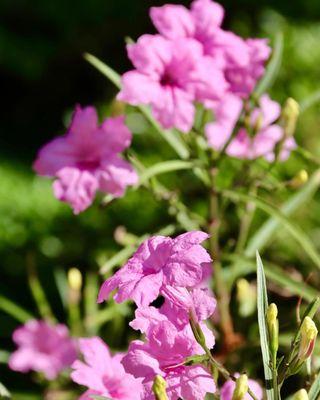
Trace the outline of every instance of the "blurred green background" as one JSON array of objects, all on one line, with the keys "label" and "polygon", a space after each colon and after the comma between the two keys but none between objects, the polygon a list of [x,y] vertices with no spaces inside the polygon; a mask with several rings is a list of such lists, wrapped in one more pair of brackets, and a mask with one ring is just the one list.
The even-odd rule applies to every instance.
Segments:
[{"label": "blurred green background", "polygon": [[[173,220],[162,205],[145,191],[134,192],[105,208],[93,207],[78,217],[74,216],[68,206],[53,199],[50,181],[34,177],[31,166],[39,147],[64,130],[72,109],[76,103],[97,105],[101,116],[106,115],[115,92],[114,86],[83,60],[83,52],[91,52],[121,73],[131,67],[125,53],[124,37],[128,36],[134,39],[144,33],[154,31],[148,17],[148,7],[166,4],[163,0],[120,0],[0,0],[0,86],[2,92],[0,150],[0,293],[35,312],[35,306],[27,286],[26,267],[31,256],[39,271],[40,278],[57,315],[63,318],[62,305],[53,282],[53,271],[77,266],[81,271],[96,270],[119,246],[114,239],[114,231],[119,226],[125,226],[128,231],[139,235],[156,231]],[[284,57],[281,72],[272,93],[275,99],[283,102],[289,95],[301,101],[320,87],[320,2],[316,0],[227,0],[222,2],[226,9],[225,26],[244,36],[267,36],[272,40],[279,29],[284,35]],[[146,126],[142,126],[143,135],[138,128],[134,138],[134,149],[148,165],[162,158],[176,157],[167,146]],[[320,156],[319,128],[320,124],[319,106],[313,106],[300,121],[297,137],[298,143]],[[316,200],[298,214],[299,220],[316,244],[320,242],[320,210]],[[191,184],[187,173],[182,173],[179,183],[166,176],[169,185],[188,185],[189,195],[187,201],[200,212],[207,207],[197,184]],[[10,336],[17,322],[0,311],[0,348],[13,349]],[[8,371],[5,366],[0,365],[0,378],[10,387],[13,383],[22,390],[30,386],[28,378]],[[279,171],[285,180],[291,177],[304,165],[295,157]],[[289,262],[296,259],[288,241],[277,247],[277,255]],[[175,3],[189,4],[186,0]]]}]

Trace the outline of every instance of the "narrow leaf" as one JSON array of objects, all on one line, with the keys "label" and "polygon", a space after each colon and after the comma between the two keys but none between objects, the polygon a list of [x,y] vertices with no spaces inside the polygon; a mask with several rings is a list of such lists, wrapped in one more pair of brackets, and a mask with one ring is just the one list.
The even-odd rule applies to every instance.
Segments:
[{"label": "narrow leaf", "polygon": [[308,394],[309,396],[309,400],[318,400],[320,397],[320,372],[316,377],[310,389]]},{"label": "narrow leaf", "polygon": [[160,174],[181,170],[189,170],[193,168],[194,167],[194,163],[192,162],[180,160],[172,160],[168,161],[162,162],[155,164],[149,168],[148,168],[140,175],[139,184],[143,184],[147,181],[152,177]]},{"label": "narrow leaf", "polygon": [[10,356],[10,353],[4,350],[0,350],[0,363],[7,364],[8,361]]},{"label": "narrow leaf", "polygon": [[302,101],[300,103],[300,114],[304,112],[311,107],[320,101],[320,90],[317,90],[312,94]]},{"label": "narrow leaf", "polygon": [[242,201],[246,202],[251,201],[259,208],[276,219],[281,223],[282,227],[286,229],[291,235],[299,243],[306,253],[318,268],[320,269],[320,257],[314,245],[309,238],[302,229],[287,218],[287,216],[277,209],[272,205],[259,197],[229,190],[222,191],[224,195],[234,201]]},{"label": "narrow leaf", "polygon": [[1,295],[0,296],[0,309],[21,323],[25,323],[29,320],[34,318],[34,316],[20,306],[16,304],[10,300]]},{"label": "narrow leaf", "polygon": [[269,351],[268,335],[267,330],[266,318],[266,314],[268,306],[268,301],[266,283],[264,268],[259,254],[257,251],[257,299],[258,319],[260,339],[260,343],[263,360],[265,380],[266,382],[266,391],[268,400],[274,400],[274,396],[272,388],[272,372],[270,368],[271,362]]},{"label": "narrow leaf", "polygon": [[119,89],[121,88],[121,79],[120,75],[111,68],[96,57],[88,53],[85,53],[84,56],[85,59],[99,71],[104,75]]},{"label": "narrow leaf", "polygon": [[282,32],[278,32],[275,37],[274,47],[271,59],[270,60],[266,69],[266,71],[263,77],[258,84],[254,92],[255,96],[259,97],[271,88],[275,81],[279,72],[281,66],[282,60],[284,43],[283,36]]},{"label": "narrow leaf", "polygon": [[[299,296],[308,302],[313,300],[319,294],[317,290],[304,282],[295,280],[285,273],[283,269],[274,263],[264,262],[264,268],[266,277],[271,281],[283,288],[290,291],[294,295]],[[255,271],[257,265],[252,260],[236,255],[228,255],[225,259],[232,261],[233,265],[229,268],[225,268],[225,277],[228,283],[230,288],[236,280],[241,277],[249,274]]]},{"label": "narrow leaf", "polygon": [[[310,178],[306,185],[305,185],[284,204],[280,209],[282,214],[288,217],[301,208],[302,205],[307,203],[314,195],[318,189],[320,185],[320,170],[317,170]],[[245,251],[245,255],[248,257],[253,257],[257,248],[260,252],[262,248],[263,248],[274,238],[274,234],[280,229],[282,225],[279,219],[272,217],[267,221],[265,222],[251,238],[249,242]]]}]

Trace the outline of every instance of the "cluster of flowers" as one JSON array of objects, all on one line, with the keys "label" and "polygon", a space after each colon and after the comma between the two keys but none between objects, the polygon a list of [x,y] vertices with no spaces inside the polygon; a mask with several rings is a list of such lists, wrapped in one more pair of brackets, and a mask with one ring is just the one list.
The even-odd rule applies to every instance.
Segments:
[{"label": "cluster of flowers", "polygon": [[[159,34],[141,36],[135,44],[128,44],[128,55],[135,68],[122,76],[122,87],[117,99],[133,105],[149,104],[156,120],[165,128],[176,128],[183,132],[190,132],[194,124],[196,102],[214,113],[214,121],[206,124],[204,128],[209,146],[218,151],[224,149],[229,156],[245,159],[264,157],[269,161],[274,161],[276,152],[279,159],[286,159],[296,145],[294,140],[279,123],[282,107],[265,95],[253,101],[251,95],[258,80],[265,71],[264,65],[271,53],[265,39],[243,39],[235,34],[221,28],[224,12],[220,5],[210,0],[194,0],[190,10],[180,5],[168,5],[150,8],[150,16]],[[76,213],[83,211],[91,204],[98,190],[118,197],[122,196],[126,187],[137,183],[138,177],[131,165],[119,156],[131,143],[131,133],[125,124],[123,116],[106,120],[99,126],[96,112],[91,106],[83,109],[77,107],[67,134],[54,140],[42,148],[34,165],[34,169],[38,174],[55,178],[54,193],[59,200],[68,202]],[[243,120],[240,129],[236,129],[239,118]]]},{"label": "cluster of flowers", "polygon": [[[205,337],[206,346],[210,349],[214,346],[215,340],[214,335],[204,322],[214,313],[216,301],[208,287],[209,270],[212,261],[208,253],[200,244],[207,239],[207,234],[197,231],[183,234],[175,238],[156,236],[145,241],[127,263],[102,285],[98,299],[99,303],[106,300],[112,291],[117,290],[114,297],[117,302],[132,300],[136,303],[135,319],[129,324],[133,329],[141,331],[144,335],[145,341],[137,340],[131,342],[127,353],[111,356],[107,346],[98,337],[79,339],[77,343],[69,337],[66,327],[61,325],[51,326],[44,322],[31,321],[23,327],[16,330],[13,337],[19,348],[11,357],[9,365],[12,369],[23,372],[33,370],[44,373],[47,379],[54,379],[61,370],[71,365],[73,369],[70,377],[77,383],[85,386],[89,389],[81,396],[82,400],[89,399],[94,395],[123,400],[154,400],[152,385],[157,375],[163,377],[167,385],[167,395],[170,400],[182,398],[190,400],[204,400],[206,393],[216,393],[216,386],[211,374],[203,365],[190,365],[186,362],[189,357],[204,354],[204,350],[196,340],[190,325],[190,319],[199,326]],[[221,389],[221,400],[231,400],[235,382],[227,381]],[[249,385],[258,399],[262,399],[262,390],[256,382],[249,381]],[[84,357],[84,361],[76,360],[78,347]],[[157,308],[156,303],[162,304]]]}]

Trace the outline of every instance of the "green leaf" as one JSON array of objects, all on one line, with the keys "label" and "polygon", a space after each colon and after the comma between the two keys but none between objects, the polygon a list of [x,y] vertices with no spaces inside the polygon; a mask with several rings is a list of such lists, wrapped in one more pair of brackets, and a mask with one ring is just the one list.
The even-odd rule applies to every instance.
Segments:
[{"label": "green leaf", "polygon": [[[308,302],[313,300],[318,295],[318,291],[304,282],[295,280],[285,273],[281,267],[269,262],[264,262],[264,266],[265,274],[268,279],[281,287],[290,291],[294,295],[299,296]],[[230,288],[231,288],[235,280],[242,276],[248,275],[256,270],[256,264],[251,259],[247,259],[238,255],[228,255],[226,259],[232,261],[232,267],[224,269],[225,273],[225,278]]]},{"label": "green leaf", "polygon": [[[287,216],[277,209],[272,205],[259,197],[229,190],[221,191],[225,196],[234,201],[242,201],[246,202],[251,201],[259,208],[276,219],[287,231],[299,243],[306,253],[318,268],[320,269],[320,257],[314,245],[309,238],[302,229],[287,218]],[[258,247],[257,250],[261,250]]]},{"label": "green leaf", "polygon": [[0,363],[7,364],[8,360],[9,360],[10,354],[9,352],[4,350],[0,350]]},{"label": "green leaf", "polygon": [[272,372],[270,368],[271,362],[269,351],[269,347],[267,327],[266,320],[266,314],[268,306],[268,301],[266,283],[264,268],[258,251],[256,255],[257,261],[257,301],[258,319],[260,339],[260,343],[263,361],[264,368],[264,372],[266,384],[265,386],[268,400],[274,400],[274,394],[272,388]]},{"label": "green leaf", "polygon": [[55,268],[53,271],[54,278],[59,295],[62,303],[65,309],[67,307],[68,299],[67,300],[68,285],[66,272],[61,268]]},{"label": "green leaf", "polygon": [[0,397],[9,398],[11,398],[11,396],[9,392],[4,385],[0,382]]},{"label": "green leaf", "polygon": [[281,67],[283,52],[284,43],[283,36],[283,32],[277,32],[275,39],[273,52],[265,73],[261,80],[259,82],[254,92],[255,97],[260,97],[264,93],[270,89],[274,83]]},{"label": "green leaf", "polygon": [[[183,141],[179,133],[174,130],[164,130],[153,117],[148,107],[144,106],[137,106],[136,108],[141,112],[152,126],[163,138],[176,152],[180,157],[180,158],[185,159],[189,158],[189,151],[187,147]],[[119,89],[121,88],[121,77],[111,68],[93,55],[86,53],[84,56],[85,59],[105,76]]]},{"label": "green leaf", "polygon": [[[288,217],[301,208],[302,205],[307,203],[314,195],[318,189],[320,185],[320,170],[317,170],[310,178],[308,182],[295,194],[280,208],[280,212],[284,215]],[[253,257],[257,248],[260,251],[274,238],[274,234],[281,228],[282,224],[280,220],[272,216],[268,221],[265,222],[251,238],[244,252],[245,256],[249,257]]]},{"label": "green leaf", "polygon": [[320,101],[320,90],[317,90],[312,94],[302,101],[300,103],[300,114],[304,113],[305,111]]},{"label": "green leaf", "polygon": [[155,164],[149,168],[148,168],[140,175],[139,184],[143,184],[147,181],[152,177],[160,174],[181,170],[189,170],[193,168],[194,167],[194,163],[190,161],[176,160],[172,160],[168,161],[162,162]]},{"label": "green leaf", "polygon": [[25,323],[29,320],[34,318],[34,316],[20,306],[16,304],[12,301],[8,299],[1,295],[0,296],[0,309],[21,323]]},{"label": "green leaf", "polygon": [[85,53],[84,56],[85,59],[99,71],[104,75],[119,89],[121,88],[121,79],[120,75],[111,68],[96,57],[88,53]]},{"label": "green leaf", "polygon": [[308,393],[309,397],[309,400],[318,400],[320,397],[320,372],[316,377]]}]

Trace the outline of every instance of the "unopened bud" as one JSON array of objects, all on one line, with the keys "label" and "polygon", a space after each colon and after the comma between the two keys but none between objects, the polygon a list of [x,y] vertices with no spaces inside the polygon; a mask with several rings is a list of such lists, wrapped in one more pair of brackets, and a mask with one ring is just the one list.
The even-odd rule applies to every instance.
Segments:
[{"label": "unopened bud", "polygon": [[271,353],[275,356],[278,350],[279,344],[279,339],[278,341],[279,333],[279,324],[277,316],[278,316],[278,310],[276,304],[272,303],[273,304],[270,304],[268,308],[266,317],[268,328],[269,335],[270,349]]},{"label": "unopened bud", "polygon": [[203,347],[206,345],[206,340],[202,330],[194,315],[194,314],[191,310],[189,320],[192,331],[197,342]]},{"label": "unopened bud", "polygon": [[302,170],[297,173],[297,174],[290,182],[290,186],[295,189],[300,187],[306,183],[308,181],[309,177],[308,173],[306,170]]},{"label": "unopened bud", "polygon": [[264,114],[260,113],[259,114],[257,117],[256,121],[255,121],[253,129],[255,134],[256,134],[262,129],[263,123],[263,115]]},{"label": "unopened bud", "polygon": [[166,386],[167,386],[166,382],[162,376],[158,375],[154,378],[152,389],[156,400],[168,400],[168,397],[166,393]]},{"label": "unopened bud", "polygon": [[293,136],[294,132],[295,132],[296,126],[300,111],[300,107],[298,103],[292,98],[288,98],[282,110],[282,119],[285,135],[285,137],[289,137]]},{"label": "unopened bud", "polygon": [[309,397],[306,390],[304,389],[302,389],[300,390],[294,394],[292,400],[309,400]]},{"label": "unopened bud", "polygon": [[246,279],[242,278],[237,281],[236,287],[237,285],[237,300],[239,304],[239,314],[243,317],[247,317],[253,314],[256,308],[256,288],[252,285],[246,280]]},{"label": "unopened bud", "polygon": [[243,400],[248,391],[248,378],[246,374],[242,374],[237,380],[235,389],[233,393],[232,400]]},{"label": "unopened bud", "polygon": [[79,291],[81,290],[82,284],[82,276],[80,271],[76,268],[71,268],[68,272],[68,280],[69,286],[72,290]]},{"label": "unopened bud", "polygon": [[308,359],[311,355],[313,351],[315,345],[316,339],[318,332],[317,328],[314,322],[311,318],[307,316],[304,319],[301,326],[301,338],[299,350],[298,357],[300,361],[304,361]]}]

